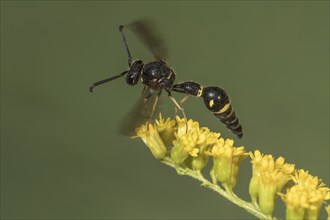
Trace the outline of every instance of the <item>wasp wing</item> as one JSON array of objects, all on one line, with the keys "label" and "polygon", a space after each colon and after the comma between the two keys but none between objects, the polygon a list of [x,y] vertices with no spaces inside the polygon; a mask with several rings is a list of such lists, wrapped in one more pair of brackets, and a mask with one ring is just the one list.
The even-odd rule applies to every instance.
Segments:
[{"label": "wasp wing", "polygon": [[141,96],[133,106],[133,107],[127,115],[122,120],[119,127],[119,134],[127,136],[135,136],[136,134],[135,129],[143,124],[147,122],[154,122],[156,116],[157,118],[157,115],[158,117],[160,100],[159,101],[161,91],[156,91],[151,89],[147,87],[145,87],[142,92]]},{"label": "wasp wing", "polygon": [[152,53],[157,60],[163,60],[167,57],[167,53],[164,41],[157,32],[156,30],[157,30],[155,26],[150,20],[145,19],[143,20],[139,20],[134,22],[128,26],[140,39]]}]

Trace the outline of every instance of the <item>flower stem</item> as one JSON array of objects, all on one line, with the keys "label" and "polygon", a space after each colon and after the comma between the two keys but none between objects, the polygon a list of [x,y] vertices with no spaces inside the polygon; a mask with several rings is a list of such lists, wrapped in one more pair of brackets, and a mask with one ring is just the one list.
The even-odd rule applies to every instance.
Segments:
[{"label": "flower stem", "polygon": [[263,219],[276,220],[276,218],[265,214],[262,212],[256,207],[251,203],[243,200],[236,195],[235,193],[230,190],[225,191],[217,184],[211,182],[204,177],[200,171],[190,170],[192,169],[181,167],[180,165],[179,167],[168,157],[166,157],[161,160],[162,164],[163,163],[175,169],[176,169],[177,173],[181,175],[186,175],[198,180],[202,183],[201,185],[207,188],[211,189],[227,199],[238,206],[245,209],[246,211],[260,219]]}]

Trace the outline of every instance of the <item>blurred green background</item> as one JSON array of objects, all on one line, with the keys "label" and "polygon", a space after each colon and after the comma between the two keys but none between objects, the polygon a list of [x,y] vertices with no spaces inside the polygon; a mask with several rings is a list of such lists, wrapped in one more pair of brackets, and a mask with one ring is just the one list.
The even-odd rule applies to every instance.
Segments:
[{"label": "blurred green background", "polygon": [[[158,219],[245,219],[254,217],[209,190],[203,188],[194,180],[179,175],[153,158],[141,141],[117,135],[118,126],[140,94],[142,86],[128,87],[123,79],[98,88],[94,94],[89,93],[88,87],[93,82],[124,71],[127,67],[127,56],[118,32],[119,24],[128,24],[137,19],[148,17],[154,21],[167,44],[170,55],[168,62],[176,71],[178,81],[193,80],[205,85],[219,85],[229,93],[244,130],[244,138],[235,144],[243,145],[249,150],[259,149],[276,157],[283,156],[298,168],[308,169],[312,175],[320,176],[329,187],[329,1],[205,1],[122,1],[1,1],[1,218],[6,219]],[[235,138],[205,107],[201,99],[190,98],[184,105],[188,117],[199,120],[201,124],[221,133],[226,137]],[[149,62],[154,58],[132,33],[126,31],[128,42],[133,56]],[[239,195],[248,200],[248,182],[251,175],[250,165],[247,159],[243,164],[238,186],[234,189]],[[174,111],[172,103],[164,95],[162,108],[172,116]],[[284,206],[279,202],[275,215],[284,218]],[[183,95],[174,94],[179,100]]]}]

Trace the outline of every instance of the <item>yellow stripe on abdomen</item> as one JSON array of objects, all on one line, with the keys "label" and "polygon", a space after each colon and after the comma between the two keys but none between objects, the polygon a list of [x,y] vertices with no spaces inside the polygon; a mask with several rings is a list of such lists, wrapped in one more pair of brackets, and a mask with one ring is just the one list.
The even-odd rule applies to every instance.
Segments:
[{"label": "yellow stripe on abdomen", "polygon": [[226,104],[225,104],[223,108],[222,108],[217,112],[212,112],[215,114],[220,114],[225,112],[230,108],[231,104],[230,102]]}]

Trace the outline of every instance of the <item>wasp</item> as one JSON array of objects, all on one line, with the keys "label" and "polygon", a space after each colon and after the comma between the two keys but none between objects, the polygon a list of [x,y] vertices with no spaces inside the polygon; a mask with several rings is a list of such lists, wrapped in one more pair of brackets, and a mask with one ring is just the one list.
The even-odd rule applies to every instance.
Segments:
[{"label": "wasp", "polygon": [[[175,83],[176,74],[172,68],[165,62],[166,52],[162,39],[156,34],[154,26],[148,20],[141,20],[133,23],[129,26],[152,53],[156,61],[149,62],[147,63],[139,59],[133,60],[127,42],[124,32],[124,26],[120,24],[119,29],[120,35],[125,47],[128,58],[128,69],[119,74],[94,83],[90,87],[90,92],[93,92],[95,87],[122,77],[126,76],[126,83],[131,86],[134,86],[140,83],[144,84],[143,95],[145,104],[155,93],[156,95],[151,110],[151,114],[154,114],[157,105],[158,99],[162,91],[165,91],[172,102],[174,103],[175,107],[181,111],[186,121],[187,119],[185,112],[181,105],[189,96],[201,97],[203,100],[206,107],[230,130],[240,139],[243,135],[242,127],[236,115],[231,103],[229,96],[224,89],[216,86],[203,86],[196,82],[192,81],[188,81],[180,83]],[[174,92],[186,94],[186,97],[179,102],[172,96],[172,92]]]}]

